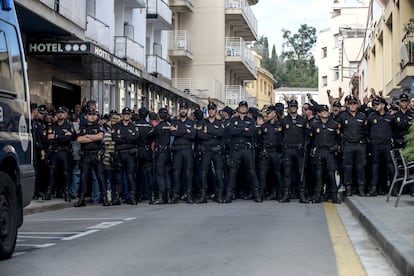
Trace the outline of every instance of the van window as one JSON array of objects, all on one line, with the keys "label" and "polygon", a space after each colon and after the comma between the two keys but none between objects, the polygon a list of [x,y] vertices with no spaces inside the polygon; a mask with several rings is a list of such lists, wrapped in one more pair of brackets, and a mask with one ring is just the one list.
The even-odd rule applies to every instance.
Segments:
[{"label": "van window", "polygon": [[16,95],[17,99],[25,101],[26,99],[24,88],[25,82],[23,72],[23,65],[20,50],[17,33],[15,27],[3,21],[0,21],[0,90],[4,92],[8,92],[12,95]]}]

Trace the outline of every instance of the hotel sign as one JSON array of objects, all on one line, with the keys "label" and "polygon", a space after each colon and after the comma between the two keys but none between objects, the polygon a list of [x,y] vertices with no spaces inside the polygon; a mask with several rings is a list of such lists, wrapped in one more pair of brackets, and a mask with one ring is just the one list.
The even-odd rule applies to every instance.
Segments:
[{"label": "hotel sign", "polygon": [[108,52],[108,51],[90,42],[85,42],[79,41],[81,42],[30,42],[28,45],[28,52],[32,55],[49,55],[53,54],[60,55],[85,55],[89,54],[94,56],[107,62],[129,73],[138,77],[141,77],[141,70],[131,65],[125,61]]}]

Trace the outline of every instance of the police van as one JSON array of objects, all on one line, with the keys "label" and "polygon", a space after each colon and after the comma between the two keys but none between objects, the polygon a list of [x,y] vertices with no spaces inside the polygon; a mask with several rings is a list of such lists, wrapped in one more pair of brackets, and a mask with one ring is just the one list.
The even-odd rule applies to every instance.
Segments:
[{"label": "police van", "polygon": [[23,223],[23,208],[29,204],[33,196],[34,191],[35,175],[32,159],[32,140],[30,130],[30,105],[26,65],[20,32],[13,1],[9,0],[0,0],[1,9],[0,14],[0,259],[6,259],[12,256],[16,244],[17,230]]}]

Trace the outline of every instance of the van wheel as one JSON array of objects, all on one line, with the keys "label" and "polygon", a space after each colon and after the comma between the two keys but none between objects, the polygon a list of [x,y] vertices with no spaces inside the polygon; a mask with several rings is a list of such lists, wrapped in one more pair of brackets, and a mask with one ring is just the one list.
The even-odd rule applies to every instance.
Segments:
[{"label": "van wheel", "polygon": [[0,172],[0,260],[9,259],[12,255],[16,244],[17,232],[17,214],[16,193],[15,186],[10,176],[3,172]]}]

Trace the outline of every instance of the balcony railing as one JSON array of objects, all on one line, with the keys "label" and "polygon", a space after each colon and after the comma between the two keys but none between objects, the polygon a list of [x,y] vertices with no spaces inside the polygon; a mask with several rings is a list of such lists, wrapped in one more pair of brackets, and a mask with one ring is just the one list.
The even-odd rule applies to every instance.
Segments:
[{"label": "balcony railing", "polygon": [[87,22],[86,37],[107,49],[111,49],[110,40],[109,26],[103,22],[88,14],[87,17]]},{"label": "balcony railing", "polygon": [[226,40],[226,45],[225,56],[228,57],[239,57],[241,58],[243,62],[256,77],[257,74],[257,68],[255,60],[251,50],[246,47],[246,44],[242,38],[237,38],[227,37]]},{"label": "balcony railing", "polygon": [[169,1],[171,9],[176,10],[174,11],[189,13],[187,12],[192,12],[194,8],[194,4],[195,0],[171,0]]},{"label": "balcony railing", "polygon": [[147,72],[150,74],[158,76],[159,75],[169,80],[171,79],[171,64],[166,60],[156,55],[148,55],[147,58]]},{"label": "balcony railing", "polygon": [[145,67],[145,57],[144,46],[143,46],[127,37],[123,36],[116,36],[115,39],[115,55],[120,58],[127,59],[129,59],[135,62],[144,67]]},{"label": "balcony railing", "polygon": [[226,0],[226,9],[235,10],[241,10],[243,14],[246,19],[247,23],[254,34],[256,37],[257,35],[257,20],[253,12],[250,7],[249,3],[245,0]]},{"label": "balcony railing", "polygon": [[186,30],[177,30],[173,31],[169,31],[169,50],[175,50],[173,51],[180,50],[191,51],[191,47],[190,40],[188,33]]},{"label": "balcony railing", "polygon": [[226,93],[225,100],[225,104],[230,106],[234,106],[238,105],[240,101],[245,100],[246,100],[249,106],[256,107],[257,103],[256,102],[256,98],[252,96],[247,92],[243,86],[237,85],[226,85],[225,88],[225,95]]},{"label": "balcony railing", "polygon": [[147,0],[147,18],[158,18],[160,17],[169,24],[173,23],[172,22],[172,12],[167,3],[162,0]]},{"label": "balcony railing", "polygon": [[174,78],[172,81],[173,86],[187,94],[191,96],[200,98],[201,99],[206,99],[209,97],[224,102],[223,84],[217,80],[213,78]]},{"label": "balcony railing", "polygon": [[124,0],[125,6],[129,8],[145,8],[146,6],[146,1],[144,0]]},{"label": "balcony railing", "polygon": [[409,65],[413,65],[414,63],[414,34],[410,34],[406,36],[403,41],[400,48],[400,54],[402,65],[403,66]]}]

